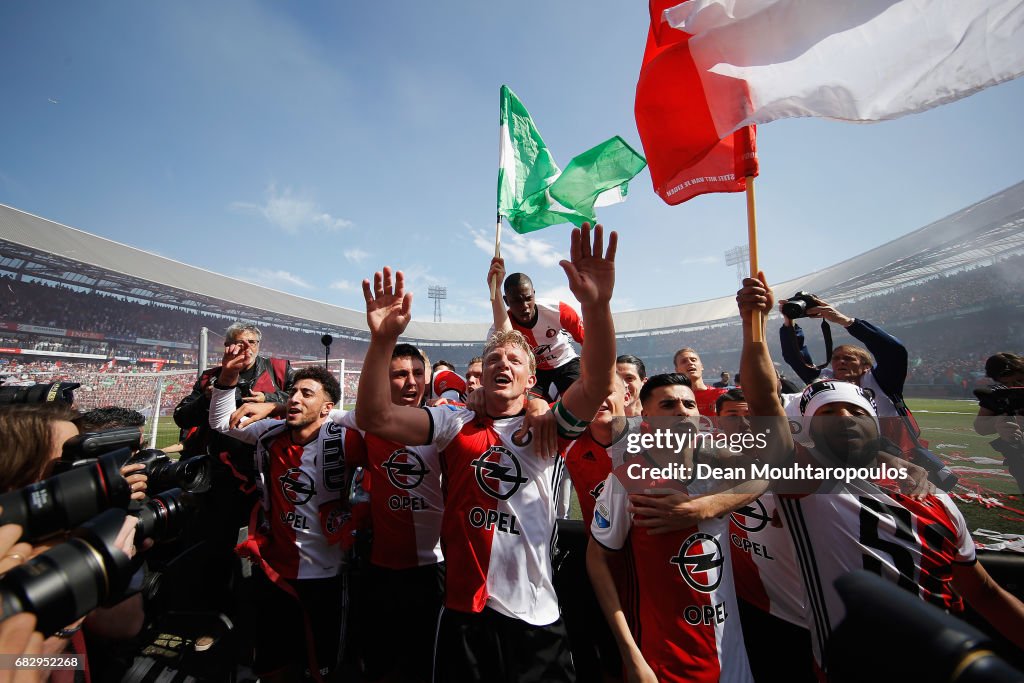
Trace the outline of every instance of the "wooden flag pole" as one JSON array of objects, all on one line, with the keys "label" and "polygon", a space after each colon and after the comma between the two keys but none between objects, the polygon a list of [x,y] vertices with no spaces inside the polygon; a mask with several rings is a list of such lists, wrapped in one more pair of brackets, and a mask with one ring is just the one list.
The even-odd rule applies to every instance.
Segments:
[{"label": "wooden flag pole", "polygon": [[[501,240],[501,216],[499,213],[496,220],[495,239],[495,250],[494,257],[499,258],[501,254],[500,250]],[[496,298],[499,284],[497,281],[497,277],[495,275],[490,284],[490,300],[493,302]]]},{"label": "wooden flag pole", "polygon": [[[748,221],[748,237],[750,277],[757,278],[759,271],[757,245],[756,212],[754,185],[755,176],[746,176],[746,183],[747,215]],[[752,320],[751,331],[751,342],[764,342],[764,331],[765,315],[758,315],[756,319]]]}]

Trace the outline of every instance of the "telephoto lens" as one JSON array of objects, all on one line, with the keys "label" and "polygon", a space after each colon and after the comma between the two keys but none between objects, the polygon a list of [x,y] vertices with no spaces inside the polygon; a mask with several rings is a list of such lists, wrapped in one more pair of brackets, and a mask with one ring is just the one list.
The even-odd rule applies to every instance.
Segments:
[{"label": "telephoto lens", "polygon": [[22,541],[35,544],[58,532],[73,529],[110,507],[127,508],[131,495],[130,486],[120,472],[120,468],[130,454],[129,448],[123,448],[84,462],[80,466],[15,491],[0,495],[0,524],[20,524],[23,530]]},{"label": "telephoto lens", "polygon": [[127,514],[125,510],[109,509],[78,529],[74,538],[59,544],[25,564],[13,568],[0,578],[0,621],[23,611],[36,615],[38,630],[47,636],[67,626],[101,605],[114,603],[121,599],[134,571],[133,561],[115,543]]}]

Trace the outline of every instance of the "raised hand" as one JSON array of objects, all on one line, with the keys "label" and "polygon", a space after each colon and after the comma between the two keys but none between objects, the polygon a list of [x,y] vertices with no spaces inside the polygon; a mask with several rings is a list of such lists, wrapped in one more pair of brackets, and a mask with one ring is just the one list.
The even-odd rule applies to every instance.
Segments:
[{"label": "raised hand", "polygon": [[383,339],[397,339],[405,330],[411,318],[412,292],[406,293],[404,289],[404,273],[397,271],[392,285],[392,270],[386,266],[382,271],[374,272],[372,291],[370,280],[363,280],[362,285],[366,307],[367,323],[372,337]]},{"label": "raised hand", "polygon": [[737,294],[736,298],[741,314],[745,316],[751,312],[769,314],[774,306],[774,296],[773,292],[766,282],[763,272],[758,272],[758,278],[744,278],[743,287]]},{"label": "raised hand", "polygon": [[505,268],[504,259],[500,257],[493,257],[491,261],[487,276],[487,282],[489,287],[495,281],[500,289],[505,278]]},{"label": "raised hand", "polygon": [[615,272],[614,261],[617,245],[617,233],[613,231],[609,236],[607,251],[603,247],[603,225],[594,225],[593,240],[591,244],[591,231],[589,223],[583,223],[580,229],[574,229],[571,237],[570,260],[559,262],[568,277],[570,288],[577,300],[583,305],[590,305],[610,301],[614,287]]}]

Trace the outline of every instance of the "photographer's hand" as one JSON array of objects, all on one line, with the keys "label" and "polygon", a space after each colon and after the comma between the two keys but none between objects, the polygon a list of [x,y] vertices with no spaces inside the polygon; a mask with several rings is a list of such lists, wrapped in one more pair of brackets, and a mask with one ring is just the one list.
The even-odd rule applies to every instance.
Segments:
[{"label": "photographer's hand", "polygon": [[23,531],[21,526],[16,524],[5,524],[0,527],[0,575],[23,563],[32,556],[34,549],[30,544],[18,541]]},{"label": "photographer's hand", "polygon": [[[0,623],[0,653],[25,656],[38,656],[42,654],[43,636],[36,629],[36,619],[35,615],[25,612],[13,616]],[[0,669],[0,683],[37,683],[45,680],[49,673],[45,668]]]},{"label": "photographer's hand", "polygon": [[823,318],[828,321],[846,327],[848,327],[854,323],[855,319],[845,315],[823,300],[814,296],[819,305],[807,308],[806,312],[808,317],[815,318]]},{"label": "photographer's hand", "polygon": [[241,399],[242,403],[266,403],[266,393],[258,391],[253,391],[250,395]]},{"label": "photographer's hand", "polygon": [[142,462],[123,466],[120,471],[129,484],[131,492],[131,499],[139,501],[143,500],[146,496],[147,484],[148,476],[141,472],[145,470],[145,466]]}]

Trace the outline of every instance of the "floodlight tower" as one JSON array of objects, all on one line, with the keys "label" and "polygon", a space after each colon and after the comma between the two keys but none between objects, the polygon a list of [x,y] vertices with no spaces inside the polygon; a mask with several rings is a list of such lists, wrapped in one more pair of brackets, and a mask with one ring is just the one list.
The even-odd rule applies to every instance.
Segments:
[{"label": "floodlight tower", "polygon": [[447,288],[444,286],[439,286],[433,285],[428,287],[428,298],[434,299],[434,322],[442,322],[441,301],[447,298]]},{"label": "floodlight tower", "polygon": [[726,265],[735,265],[738,283],[741,284],[743,279],[746,275],[746,266],[749,261],[749,245],[740,245],[727,250],[724,254]]}]

